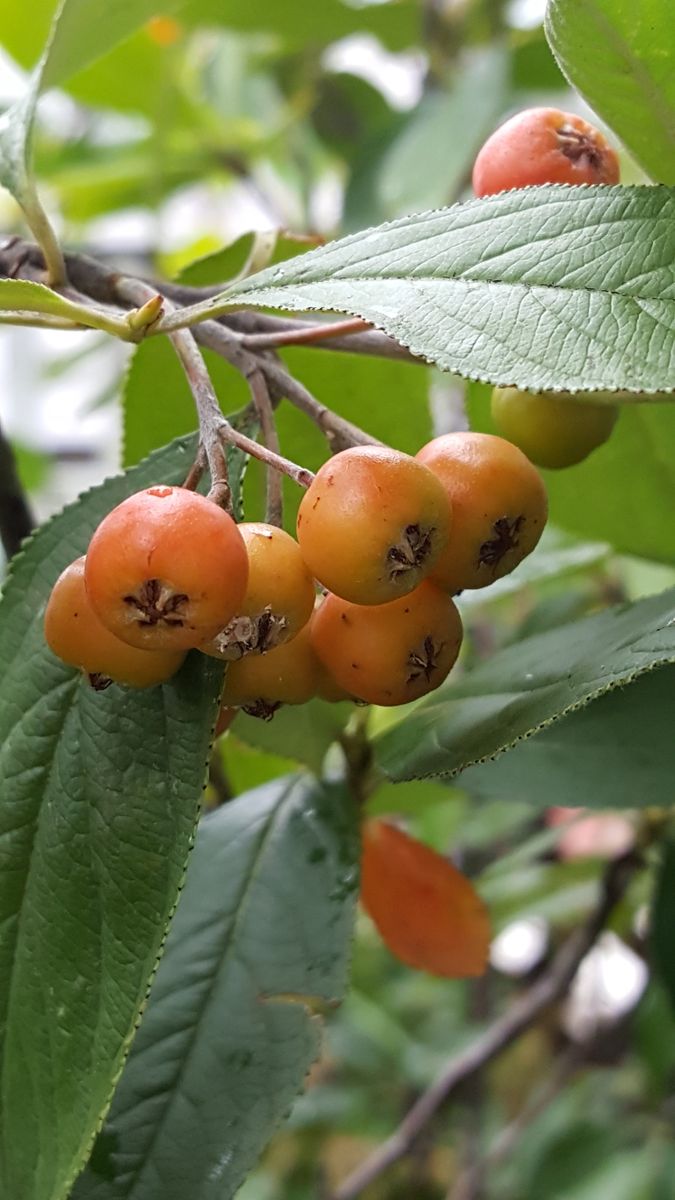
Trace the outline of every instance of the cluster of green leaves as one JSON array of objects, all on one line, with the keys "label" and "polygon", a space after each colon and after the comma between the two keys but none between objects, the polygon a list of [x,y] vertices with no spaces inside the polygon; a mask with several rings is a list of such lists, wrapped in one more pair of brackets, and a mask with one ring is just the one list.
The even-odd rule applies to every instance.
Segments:
[{"label": "cluster of green leaves", "polygon": [[[316,703],[264,726],[242,717],[225,755],[237,799],[203,822],[139,1033],[133,1037],[176,902],[197,817],[222,678],[217,665],[191,658],[175,681],[148,694],[92,693],[43,647],[40,621],[49,587],[111,505],[146,483],[182,481],[194,449],[192,403],[172,350],[158,337],[136,349],[124,391],[125,475],[100,486],[43,528],[13,566],[0,606],[0,817],[2,834],[0,1032],[0,1191],[25,1200],[66,1200],[94,1145],[92,1159],[71,1193],[76,1200],[152,1200],[157,1195],[219,1200],[234,1193],[298,1090],[318,1048],[316,1014],[343,996],[358,860],[357,820],[345,787],[319,779],[351,710]],[[110,154],[92,138],[37,143],[37,163],[75,232],[92,216],[127,204],[157,205],[177,184],[201,174],[224,180],[272,164],[298,200],[325,165],[338,166],[345,179],[344,230],[391,219],[392,223],[298,256],[282,248],[266,271],[238,280],[202,308],[204,318],[238,305],[345,312],[365,317],[432,363],[470,379],[542,388],[625,388],[634,394],[611,441],[587,463],[550,482],[552,521],[585,541],[546,544],[488,603],[498,608],[511,589],[530,597],[586,571],[604,554],[591,539],[672,567],[675,406],[639,404],[645,393],[672,391],[675,369],[674,260],[675,106],[672,31],[665,0],[551,0],[546,31],[561,70],[604,118],[657,187],[536,190],[420,214],[460,194],[476,147],[517,94],[561,86],[562,76],[537,34],[513,48],[482,39],[479,25],[447,26],[434,81],[411,114],[396,113],[369,83],[325,69],[324,47],[349,32],[371,30],[392,50],[418,42],[418,5],[406,0],[365,7],[325,4],[167,0],[162,10],[180,23],[176,45],[163,49],[144,26],[155,4],[64,0],[28,92],[0,127],[0,174],[40,233],[43,227],[30,161],[35,108],[40,92],[57,83],[83,103],[143,115],[149,125]],[[671,591],[580,619],[573,608],[536,609],[516,646],[507,646],[374,734],[374,755],[384,783],[371,801],[371,811],[406,810],[429,822],[474,796],[494,827],[496,801],[517,822],[570,794],[590,807],[669,805],[672,754],[668,710],[675,672],[675,593]],[[415,450],[431,433],[424,366],[297,349],[286,361],[324,403],[402,449]],[[28,23],[19,0],[9,0],[2,40],[25,66],[38,58],[56,4],[41,0]],[[100,325],[100,315],[35,284],[0,283],[0,306]],[[667,846],[655,902],[656,961],[675,1000],[669,932],[674,859]],[[319,434],[283,405],[278,428],[288,456],[314,467],[325,453]],[[197,263],[185,277],[197,285],[237,276],[250,243]],[[228,366],[208,357],[225,410],[240,408],[245,385]],[[489,428],[485,388],[477,381],[466,389],[473,427]],[[519,1195],[553,1194],[554,1168],[535,1165]],[[251,469],[243,486],[248,516],[260,512],[260,473]],[[553,1164],[564,1154],[573,1113],[549,1134]],[[590,873],[562,881],[582,909],[593,887]],[[540,873],[533,856],[527,900],[541,899]],[[502,893],[502,920],[526,904]],[[191,32],[216,27],[197,54]],[[593,1151],[598,1161],[613,1151],[600,1134]],[[298,499],[287,493],[289,522]]]}]

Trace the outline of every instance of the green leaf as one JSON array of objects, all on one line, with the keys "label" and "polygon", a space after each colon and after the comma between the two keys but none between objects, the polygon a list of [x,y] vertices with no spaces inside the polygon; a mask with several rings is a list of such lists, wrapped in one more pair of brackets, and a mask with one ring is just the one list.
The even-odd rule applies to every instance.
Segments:
[{"label": "green leaf", "polygon": [[[237,716],[234,731],[237,738],[251,746],[275,754],[290,758],[319,774],[326,754],[331,745],[337,741],[343,729],[353,712],[353,706],[349,703],[332,704],[316,699],[307,704],[296,706],[284,706],[276,713],[271,721],[263,721],[241,712]],[[224,752],[227,758],[227,744]]]},{"label": "green leaf", "polygon": [[549,0],[546,17],[546,33],[553,52],[569,81],[616,132],[639,163],[653,179],[671,185],[675,184],[675,75],[673,68],[675,37],[672,6],[669,0]]},{"label": "green leaf", "polygon": [[[197,422],[194,399],[177,356],[168,338],[148,338],[135,349],[125,377],[123,393],[123,438],[125,467],[134,464],[157,447],[176,437],[195,429]],[[229,414],[245,405],[249,398],[248,388],[241,376],[220,357],[205,351],[204,357],[223,409]]]},{"label": "green leaf", "polygon": [[505,106],[508,78],[508,59],[502,47],[492,47],[469,56],[451,91],[430,91],[413,111],[404,125],[373,159],[372,151],[363,161],[361,171],[353,178],[346,196],[345,226],[350,229],[448,203],[456,197],[470,172],[475,154],[496,123]]},{"label": "green leaf", "polygon": [[321,5],[308,5],[305,0],[284,0],[283,5],[269,0],[249,0],[245,4],[237,0],[187,0],[180,15],[185,21],[198,25],[219,24],[240,31],[262,30],[277,35],[284,44],[291,46],[322,46],[329,42],[363,31],[375,35],[391,49],[404,49],[419,42],[419,15],[412,0],[390,0],[386,3],[358,7],[338,0],[322,0]]},{"label": "green leaf", "polygon": [[626,687],[620,687],[555,722],[492,761],[466,769],[461,775],[461,786],[481,797],[526,801],[536,807],[569,804],[572,795],[575,804],[596,808],[610,808],[669,805],[672,801],[673,743],[671,702],[675,687],[675,668],[666,665],[644,675]]},{"label": "green leaf", "polygon": [[[110,51],[112,47],[130,35],[157,12],[157,0],[134,0],[133,5],[126,0],[63,0],[55,16],[46,53],[42,63],[40,91],[62,83],[89,64]],[[162,13],[167,15],[181,7],[183,0],[161,0]]]},{"label": "green leaf", "polygon": [[[36,237],[44,247],[53,245],[53,237],[37,193],[31,167],[31,144],[36,105],[41,93],[63,81],[99,57],[145,22],[156,10],[156,0],[135,0],[134,5],[125,0],[62,0],[54,15],[46,47],[32,76],[25,96],[0,117],[0,184],[10,191],[22,208]],[[166,0],[162,10],[169,12],[176,8],[183,0]]]},{"label": "green leaf", "polygon": [[109,315],[94,305],[76,303],[67,299],[44,285],[28,281],[9,279],[1,279],[0,284],[0,312],[40,314],[67,320],[94,328],[108,330],[122,337],[132,336],[123,319]]},{"label": "green leaf", "polygon": [[72,1200],[145,1200],[160,1193],[167,1200],[229,1200],[298,1093],[320,1046],[320,1026],[314,1016],[342,999],[346,983],[348,949],[358,877],[357,819],[345,790],[296,775],[274,781],[229,803],[202,823],[186,883],[148,1005],[92,1162],[77,1186]]},{"label": "green leaf", "polygon": [[[655,969],[667,992],[673,1009],[675,1009],[675,840],[672,836],[663,840],[661,847],[661,857],[651,915],[651,955]],[[670,798],[672,802],[672,789]]]},{"label": "green leaf", "polygon": [[[549,497],[550,521],[583,537],[605,539],[619,552],[668,563],[675,562],[675,523],[672,518],[675,489],[675,407],[671,403],[623,405],[619,420],[607,442],[581,463],[564,470],[543,472]],[[468,410],[472,429],[496,433],[490,412],[490,391],[478,384],[468,388]]]},{"label": "green leaf", "polygon": [[628,683],[661,664],[675,663],[675,590],[608,611],[519,642],[496,654],[457,683],[450,680],[376,741],[376,758],[381,767],[392,780],[435,776],[453,776],[473,764],[486,760],[603,694]]},{"label": "green leaf", "polygon": [[97,487],[42,528],[14,562],[0,605],[0,830],[3,848],[0,881],[0,1055],[1,1091],[0,1192],[24,1200],[62,1200],[87,1156],[131,1040],[177,894],[195,822],[222,679],[220,666],[195,653],[169,685],[140,692],[114,686],[94,693],[77,672],[56,660],[44,643],[42,621],[47,594],[63,567],[86,549],[90,535],[104,514],[133,491],[158,481],[177,482],[183,477],[194,453],[193,438],[165,448],[133,471]]},{"label": "green leaf", "polygon": [[624,389],[649,392],[672,389],[675,364],[675,193],[663,187],[546,187],[515,191],[408,218],[344,238],[292,262],[268,269],[192,310],[193,318],[214,315],[228,308],[249,304],[297,310],[331,309],[367,319],[424,358],[460,375],[539,390]]},{"label": "green leaf", "polygon": [[[433,434],[429,406],[429,374],[418,365],[387,359],[312,349],[295,348],[284,351],[284,358],[289,369],[324,405],[398,449],[414,454]],[[327,444],[323,435],[308,418],[284,400],[277,411],[277,425],[283,453],[312,470],[317,470],[328,456]],[[284,481],[286,526],[294,531],[296,514],[301,498],[299,488],[289,481]]]}]

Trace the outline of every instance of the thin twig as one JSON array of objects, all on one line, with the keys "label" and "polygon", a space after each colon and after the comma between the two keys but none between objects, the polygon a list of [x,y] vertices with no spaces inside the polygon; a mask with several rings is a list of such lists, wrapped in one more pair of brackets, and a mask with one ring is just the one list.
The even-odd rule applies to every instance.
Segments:
[{"label": "thin twig", "polygon": [[604,875],[598,904],[584,925],[576,930],[559,950],[547,972],[516,1000],[510,1009],[462,1052],[450,1060],[435,1081],[418,1099],[394,1133],[335,1190],[330,1200],[354,1200],[378,1177],[409,1152],[428,1123],[458,1085],[499,1055],[536,1021],[542,1012],[566,993],[582,960],[591,948],[602,930],[610,913],[624,892],[638,861],[632,853],[612,862]]},{"label": "thin twig", "polygon": [[[267,449],[279,455],[280,448],[270,393],[262,369],[257,369],[247,376],[254,405],[258,418],[263,442]],[[266,475],[266,522],[279,527],[283,526],[283,503],[282,480],[279,472],[268,467]]]},{"label": "thin twig", "polygon": [[553,1064],[550,1074],[541,1086],[536,1088],[516,1117],[497,1134],[484,1156],[461,1173],[448,1190],[446,1200],[480,1200],[483,1185],[491,1169],[506,1160],[511,1154],[538,1115],[558,1097],[583,1060],[585,1049],[573,1044],[565,1050]]},{"label": "thin twig", "polygon": [[[101,304],[116,305],[120,301],[115,287],[121,273],[108,263],[84,254],[70,252],[64,256],[71,286],[81,294]],[[218,322],[236,333],[248,336],[260,334],[294,334],[317,328],[317,321],[276,316],[249,310],[238,310],[222,316]],[[375,330],[338,337],[330,333],[330,350],[379,357],[424,365],[424,360],[416,356],[387,335]],[[0,246],[0,276],[43,282],[45,269],[44,258],[38,245],[13,236]],[[145,278],[144,282],[179,305],[193,304],[197,300],[214,296],[223,290],[225,283],[207,287],[192,287],[182,284]],[[309,341],[307,346],[323,349],[323,341]],[[331,331],[335,323],[326,322],[326,329]]]},{"label": "thin twig", "polygon": [[0,537],[7,559],[11,558],[19,549],[23,540],[31,533],[34,526],[34,519],[24,490],[19,477],[14,455],[10,444],[0,429]]},{"label": "thin twig", "polygon": [[323,405],[314,397],[305,386],[291,376],[282,365],[267,356],[259,355],[244,348],[242,338],[218,322],[208,321],[194,328],[194,336],[199,342],[223,357],[246,377],[259,370],[263,372],[275,396],[285,397],[314,421],[327,439],[333,452],[349,446],[379,444],[378,440]]},{"label": "thin twig", "polygon": [[[228,493],[225,456],[222,444],[231,444],[280,472],[287,475],[304,488],[310,485],[314,477],[313,473],[256,442],[235,428],[222,414],[214,388],[192,332],[180,329],[169,335],[183,366],[192,391],[199,418],[200,440],[207,458],[212,484],[210,497],[220,504],[227,502]],[[118,277],[116,288],[119,296],[143,306],[155,293],[148,285],[135,280]]]},{"label": "thin twig", "polygon": [[305,345],[318,342],[322,343],[341,336],[368,331],[371,327],[369,323],[359,318],[353,318],[343,321],[313,324],[301,329],[289,329],[272,332],[245,335],[241,341],[244,348],[256,351],[295,345]]}]

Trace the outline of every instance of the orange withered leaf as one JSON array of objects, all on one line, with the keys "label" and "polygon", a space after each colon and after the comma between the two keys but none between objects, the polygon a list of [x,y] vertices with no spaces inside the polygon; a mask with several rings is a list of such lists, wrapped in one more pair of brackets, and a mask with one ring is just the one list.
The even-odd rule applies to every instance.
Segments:
[{"label": "orange withered leaf", "polygon": [[364,823],[361,894],[362,903],[391,952],[408,965],[440,976],[455,978],[481,975],[486,969],[490,939],[490,925],[487,909],[468,879],[446,859],[390,823],[374,817]]}]

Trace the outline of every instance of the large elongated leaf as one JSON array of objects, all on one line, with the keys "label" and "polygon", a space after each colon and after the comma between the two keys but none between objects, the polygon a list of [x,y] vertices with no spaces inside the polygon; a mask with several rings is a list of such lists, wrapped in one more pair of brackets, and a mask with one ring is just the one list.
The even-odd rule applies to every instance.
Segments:
[{"label": "large elongated leaf", "polygon": [[567,78],[617,133],[637,160],[654,180],[675,185],[675,74],[672,69],[675,50],[675,31],[671,0],[566,0],[550,0],[546,17],[546,33],[554,53]]},{"label": "large elongated leaf", "polygon": [[73,1200],[205,1200],[226,1200],[231,1197],[297,1094],[320,1045],[320,1026],[312,1014],[341,999],[346,983],[347,949],[358,882],[356,820],[348,795],[338,786],[325,786],[306,776],[289,776],[245,794],[202,822],[187,880],[149,1002],[92,1162],[76,1187]]},{"label": "large elongated leaf", "polygon": [[194,439],[186,439],[155,454],[135,470],[93,490],[45,526],[16,559],[0,607],[0,1194],[28,1200],[62,1200],[85,1159],[127,1051],[177,894],[195,822],[223,671],[200,655],[191,656],[179,676],[165,686],[141,692],[115,687],[93,693],[74,670],[57,661],[43,642],[42,619],[49,588],[62,568],[83,551],[97,522],[115,504],[141,486],[182,480],[194,453]]},{"label": "large elongated leaf", "polygon": [[459,682],[448,682],[394,727],[383,733],[376,744],[379,765],[392,779],[408,779],[434,775],[451,776],[508,748],[600,695],[624,685],[657,666],[675,662],[675,591],[671,590],[639,602],[605,612],[522,641],[495,655]]},{"label": "large elongated leaf", "polygon": [[668,665],[647,673],[626,687],[616,689],[522,741],[505,754],[462,772],[460,785],[473,794],[501,801],[516,800],[529,802],[536,807],[573,804],[597,808],[608,807],[671,806],[673,798],[673,747],[672,704],[675,693],[675,667]]},{"label": "large elongated leaf", "polygon": [[525,189],[407,218],[344,238],[294,261],[268,269],[193,310],[193,316],[214,315],[229,306],[252,304],[297,310],[332,309],[366,318],[421,356],[466,377],[532,388],[662,390],[675,388],[675,193],[667,188],[549,187]]}]

